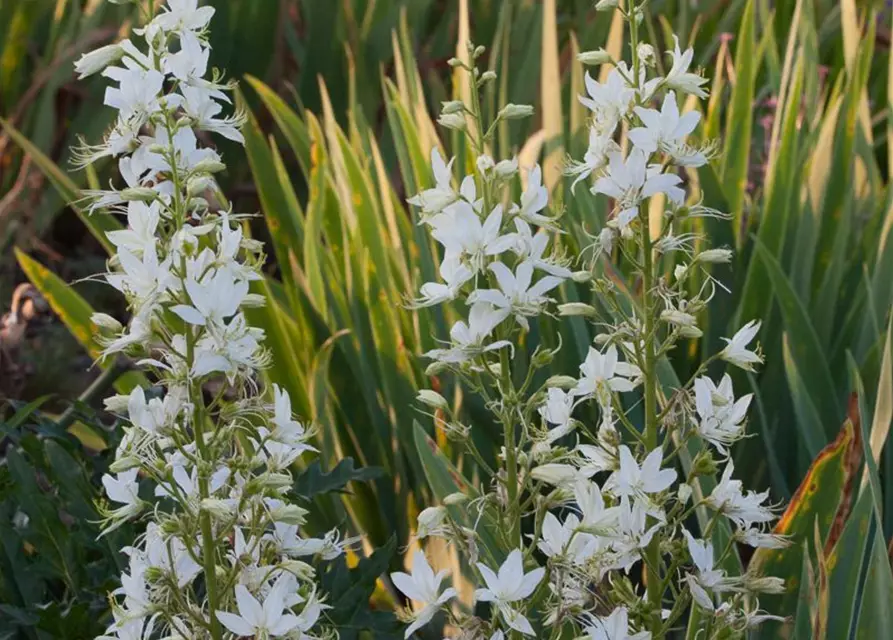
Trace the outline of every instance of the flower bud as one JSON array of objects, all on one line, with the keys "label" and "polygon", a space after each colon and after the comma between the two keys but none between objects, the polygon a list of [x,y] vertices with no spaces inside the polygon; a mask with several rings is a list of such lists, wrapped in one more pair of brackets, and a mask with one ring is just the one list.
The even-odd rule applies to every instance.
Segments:
[{"label": "flower bud", "polygon": [[535,479],[555,486],[572,484],[578,476],[578,470],[571,465],[554,463],[550,463],[536,467],[531,471],[530,476]]},{"label": "flower bud", "polygon": [[113,63],[121,59],[124,54],[123,48],[118,44],[113,44],[101,47],[93,51],[83,54],[75,64],[75,71],[79,74],[77,79],[82,79],[101,71]]},{"label": "flower bud", "polygon": [[477,168],[479,172],[483,174],[489,171],[495,167],[495,163],[492,157],[486,154],[483,154],[477,157],[476,164]]},{"label": "flower bud", "polygon": [[156,199],[159,194],[153,189],[145,187],[134,187],[125,189],[120,192],[120,197],[125,201],[139,201],[150,202]]},{"label": "flower bud", "polygon": [[596,345],[601,347],[609,343],[612,337],[608,334],[597,334],[593,340]]},{"label": "flower bud", "polygon": [[564,316],[592,316],[596,315],[596,309],[590,305],[583,303],[566,303],[558,306],[559,315]]},{"label": "flower bud", "polygon": [[684,264],[680,264],[675,267],[674,272],[674,278],[678,281],[682,280],[686,275],[688,270],[688,266]]},{"label": "flower bud", "polygon": [[699,338],[703,336],[703,332],[696,326],[684,326],[679,328],[679,334],[683,337],[691,339],[695,339]]},{"label": "flower bud", "polygon": [[291,474],[268,472],[257,478],[263,486],[275,491],[291,488],[293,481]]},{"label": "flower bud", "polygon": [[121,323],[110,315],[103,313],[94,313],[91,317],[91,322],[96,326],[100,328],[109,330],[117,333],[123,330],[123,327]]},{"label": "flower bud", "polygon": [[480,82],[483,83],[491,82],[497,79],[497,75],[494,71],[488,70],[481,75]]},{"label": "flower bud", "polygon": [[577,56],[577,60],[583,64],[593,66],[608,63],[612,61],[611,55],[601,47],[597,50],[580,52]]},{"label": "flower bud", "polygon": [[496,175],[502,178],[507,178],[517,173],[519,164],[517,157],[516,157],[511,160],[503,160],[497,163],[494,169]]},{"label": "flower bud", "polygon": [[419,391],[416,399],[424,404],[425,404],[436,409],[449,410],[449,404],[443,396],[432,390],[424,389]]},{"label": "flower bud", "polygon": [[201,510],[207,512],[217,519],[225,519],[231,517],[234,512],[233,506],[228,502],[224,500],[208,498],[201,501]]},{"label": "flower bud", "polygon": [[459,113],[453,113],[451,114],[443,114],[438,118],[438,122],[440,125],[453,130],[464,131],[467,127],[467,123],[464,115]]},{"label": "flower bud", "polygon": [[530,105],[519,105],[510,103],[501,109],[497,116],[498,119],[518,119],[532,116],[534,112],[534,107]]},{"label": "flower bud", "polygon": [[592,273],[587,270],[580,270],[572,273],[571,278],[574,282],[581,283],[589,282],[592,278]]},{"label": "flower bud", "polygon": [[452,506],[464,504],[468,501],[468,497],[466,494],[459,492],[455,492],[448,495],[443,499],[443,503],[448,506]]},{"label": "flower bud", "polygon": [[486,50],[486,46],[480,45],[473,50],[472,54],[473,58],[477,58],[484,54]]},{"label": "flower bud", "polygon": [[666,309],[659,314],[661,320],[670,324],[682,327],[691,327],[696,325],[696,318],[690,314],[677,309]]},{"label": "flower bud", "polygon": [[533,355],[532,362],[532,366],[536,368],[548,366],[554,359],[554,355],[552,351],[546,350],[540,350]]},{"label": "flower bud", "polygon": [[417,519],[417,530],[416,535],[420,540],[435,534],[448,515],[446,508],[442,506],[437,506],[424,509],[419,515]]},{"label": "flower bud", "polygon": [[681,483],[678,488],[677,493],[677,499],[680,504],[686,505],[691,497],[692,493],[692,487],[685,483]]},{"label": "flower bud", "polygon": [[567,375],[552,375],[545,383],[546,387],[552,388],[569,389],[575,388],[578,382],[577,379]]},{"label": "flower bud", "polygon": [[429,377],[433,377],[438,375],[443,372],[449,369],[449,365],[443,362],[435,361],[428,365],[425,370],[425,375]]},{"label": "flower bud", "polygon": [[193,168],[193,173],[217,173],[226,169],[226,165],[214,158],[207,158],[198,162]]},{"label": "flower bud", "polygon": [[727,249],[709,249],[698,254],[697,259],[698,261],[706,263],[730,263],[732,256],[732,251]]},{"label": "flower bud", "polygon": [[115,413],[122,414],[127,413],[128,410],[129,396],[125,394],[117,394],[104,399],[104,406],[105,410],[111,413]]},{"label": "flower bud", "polygon": [[696,456],[692,464],[692,472],[695,476],[714,475],[717,471],[718,467],[710,452],[707,450],[701,450]]},{"label": "flower bud", "polygon": [[453,68],[464,66],[464,64],[459,58],[453,57],[448,60],[448,65]]},{"label": "flower bud", "polygon": [[595,11],[606,11],[614,9],[618,6],[618,0],[599,0],[595,6]]},{"label": "flower bud", "polygon": [[109,467],[109,472],[117,474],[134,468],[138,468],[141,466],[141,462],[139,458],[135,456],[123,456],[115,460]]},{"label": "flower bud", "polygon": [[470,427],[460,423],[446,422],[447,423],[441,422],[439,425],[444,432],[447,438],[451,441],[458,442],[462,442],[466,441],[470,434]]},{"label": "flower bud", "polygon": [[454,100],[450,101],[442,102],[442,109],[441,113],[445,115],[450,115],[464,112],[465,107],[464,104],[461,100]]},{"label": "flower bud", "polygon": [[242,301],[240,306],[243,308],[261,308],[265,306],[267,300],[265,296],[261,294],[256,294],[248,293]]},{"label": "flower bud", "polygon": [[283,570],[296,576],[302,581],[309,581],[315,579],[316,573],[312,566],[304,562],[292,559],[286,559],[281,562],[280,566]]},{"label": "flower bud", "polygon": [[755,576],[747,573],[743,576],[745,588],[750,591],[759,593],[776,594],[774,595],[785,593],[785,584],[783,579],[779,577],[769,576]]},{"label": "flower bud", "polygon": [[637,48],[637,54],[641,62],[646,66],[653,67],[656,63],[656,56],[654,48],[649,43],[640,43]]},{"label": "flower bud", "polygon": [[300,526],[304,524],[309,511],[296,505],[284,503],[271,511],[271,515],[274,520],[281,523]]},{"label": "flower bud", "polygon": [[197,196],[204,192],[214,184],[213,179],[207,176],[195,176],[187,181],[187,194],[191,197]]}]

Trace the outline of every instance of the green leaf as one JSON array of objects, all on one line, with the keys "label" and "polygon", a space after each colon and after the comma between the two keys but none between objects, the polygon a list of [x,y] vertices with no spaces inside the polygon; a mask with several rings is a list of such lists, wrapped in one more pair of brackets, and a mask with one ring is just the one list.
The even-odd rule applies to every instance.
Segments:
[{"label": "green leaf", "polygon": [[785,275],[779,263],[759,240],[755,239],[755,259],[761,259],[766,266],[781,312],[786,331],[789,337],[791,359],[803,381],[803,387],[814,405],[823,424],[825,433],[831,435],[833,427],[842,417],[838,397],[828,365],[824,355],[825,351],[811,322],[810,315]]},{"label": "green leaf", "polygon": [[[94,312],[88,303],[72,288],[45,267],[16,248],[16,256],[20,266],[31,282],[41,293],[78,342],[94,360],[99,358],[102,348],[95,340],[96,330],[90,319]],[[116,379],[114,386],[119,393],[128,394],[135,386],[149,386],[145,376],[137,371],[129,371]],[[102,360],[97,360],[98,365],[104,369],[111,364]]]},{"label": "green leaf", "polygon": [[803,546],[811,543],[816,532],[822,542],[827,540],[835,527],[840,528],[851,507],[853,484],[858,472],[861,452],[855,426],[849,418],[843,425],[836,439],[825,447],[815,458],[773,532],[791,538],[792,546],[782,549],[758,549],[751,560],[750,568],[762,575],[783,577],[786,581],[786,591],[783,595],[761,597],[761,605],[771,613],[783,615],[796,610],[796,603],[802,588],[798,581],[803,569]]},{"label": "green leaf", "polygon": [[318,459],[311,464],[295,479],[294,492],[300,496],[310,499],[322,494],[343,490],[350,482],[365,482],[379,478],[385,474],[382,468],[373,467],[355,468],[355,461],[350,457],[341,459],[331,471],[327,472],[323,471]]},{"label": "green leaf", "polygon": [[754,105],[756,71],[758,62],[756,53],[755,32],[755,12],[753,0],[748,0],[740,28],[736,38],[737,45],[735,59],[736,82],[732,94],[731,103],[726,122],[726,138],[724,147],[722,176],[725,193],[730,205],[730,211],[738,221],[743,214],[747,177],[749,167]]},{"label": "green leaf", "polygon": [[41,170],[63,199],[75,212],[90,232],[110,255],[114,254],[116,250],[107,237],[107,232],[119,230],[123,227],[111,214],[100,214],[90,215],[77,204],[81,197],[81,189],[50,159],[35,146],[21,133],[8,122],[0,117],[0,123],[14,141],[30,156],[37,167]]}]

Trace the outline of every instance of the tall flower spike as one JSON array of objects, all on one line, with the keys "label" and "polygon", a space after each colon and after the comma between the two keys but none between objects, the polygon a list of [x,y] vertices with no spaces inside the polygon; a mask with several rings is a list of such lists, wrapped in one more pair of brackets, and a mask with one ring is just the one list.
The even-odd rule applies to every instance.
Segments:
[{"label": "tall flower spike", "polygon": [[[130,420],[112,466],[118,473],[102,479],[111,508],[104,508],[106,532],[145,516],[146,532],[129,548],[130,566],[112,595],[113,620],[103,638],[113,640],[159,637],[223,639],[224,635],[308,638],[310,630],[322,632],[314,571],[308,564],[295,573],[294,555],[336,558],[353,539],[342,541],[333,531],[322,539],[304,539],[297,533],[306,511],[287,502],[286,490],[293,485],[289,464],[311,448],[308,431],[294,418],[288,393],[280,387],[258,390],[259,373],[270,357],[263,347],[264,332],[250,325],[243,311],[264,301],[249,293],[250,281],[259,280],[260,244],[244,240],[238,216],[211,206],[201,194],[216,187],[214,176],[225,167],[216,151],[199,143],[193,127],[240,143],[242,115],[222,116],[230,103],[227,86],[206,78],[209,50],[207,29],[215,9],[198,6],[197,0],[171,0],[133,38],[84,56],[75,66],[82,76],[98,73],[111,80],[104,103],[118,111],[114,126],[101,145],[80,151],[82,161],[113,156],[127,187],[88,193],[90,210],[127,214],[128,229],[108,233],[116,252],[109,261],[108,283],[125,295],[133,319],[126,328],[102,315],[94,316],[105,354],[123,352],[135,359],[164,389],[162,397],[148,397],[142,388],[109,400],[109,407]],[[204,403],[208,382],[223,390],[211,405]],[[155,487],[141,498],[139,478]]]}]

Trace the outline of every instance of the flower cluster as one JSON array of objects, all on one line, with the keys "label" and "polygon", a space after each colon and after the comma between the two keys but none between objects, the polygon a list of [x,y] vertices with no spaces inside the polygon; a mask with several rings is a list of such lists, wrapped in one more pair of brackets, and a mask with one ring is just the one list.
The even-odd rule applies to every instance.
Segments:
[{"label": "flower cluster", "polygon": [[250,293],[250,282],[261,279],[262,245],[242,234],[241,217],[222,207],[214,176],[225,168],[218,153],[204,142],[213,133],[241,143],[241,115],[223,116],[231,87],[215,73],[208,79],[208,25],[215,10],[192,0],[168,0],[167,5],[130,39],[85,55],[76,66],[82,77],[99,72],[114,83],[106,89],[105,104],[117,110],[116,122],[101,145],[80,149],[84,164],[105,157],[115,158],[126,187],[86,193],[91,209],[126,215],[128,228],[107,234],[116,250],[104,279],[125,296],[133,317],[126,328],[103,313],[93,316],[107,355],[122,354],[132,357],[158,382],[159,394],[137,386],[128,394],[107,399],[107,409],[128,421],[110,473],[103,478],[107,500],[102,506],[107,531],[143,518],[146,530],[126,552],[130,559],[119,588],[110,595],[114,619],[103,638],[135,640],[146,638],[317,638],[329,633],[318,624],[326,607],[316,587],[312,558],[333,559],[349,544],[333,532],[322,538],[305,538],[301,533],[307,512],[290,500],[292,463],[311,448],[309,430],[294,418],[288,393],[276,386],[261,394],[257,375],[270,359],[262,344],[265,332],[250,325],[243,310],[263,304],[263,297]]},{"label": "flower cluster", "polygon": [[[718,361],[750,371],[763,357],[751,346],[760,323],[748,323],[678,389],[665,389],[658,377],[658,361],[682,340],[699,339],[698,317],[715,290],[708,266],[731,258],[728,249],[702,249],[707,239],[688,232],[692,216],[722,214],[690,202],[683,176],[709,161],[714,147],[688,141],[701,119],[698,111],[679,112],[680,95],[705,98],[704,78],[690,71],[693,50],[682,51],[675,36],[667,75],[656,76],[654,47],[639,41],[640,8],[632,1],[619,10],[629,24],[633,62],[615,61],[604,51],[580,54],[585,63],[613,64],[603,83],[586,76],[587,95],[579,99],[591,111],[590,146],[583,161],[568,163],[567,175],[611,200],[613,209],[580,272],[551,245],[561,241],[560,218],[548,214],[549,194],[538,166],[520,169],[516,160],[495,161],[487,152],[498,120],[532,111],[514,104],[501,110],[492,124],[484,122],[477,93],[494,75],[480,73],[474,61],[483,51],[469,46],[469,62],[451,61],[471,78],[471,103],[446,102],[440,123],[466,132],[478,156],[473,171],[454,187],[453,163],[432,150],[435,186],[410,199],[443,251],[439,282],[424,283],[416,305],[450,304],[469,311],[451,328],[449,344],[429,352],[429,376],[451,372],[469,389],[481,395],[502,429],[505,442],[494,469],[483,457],[449,403],[434,391],[422,391],[419,400],[437,409],[435,424],[466,447],[485,479],[471,494],[456,494],[419,515],[417,538],[441,537],[467,554],[476,582],[473,609],[454,606],[456,591],[442,588],[447,574],[433,572],[423,552],[415,554],[412,575],[393,574],[394,585],[415,603],[406,637],[443,611],[459,639],[517,637],[662,638],[688,621],[690,637],[725,638],[772,618],[759,609],[759,594],[780,592],[781,580],[732,570],[739,546],[780,547],[787,541],[765,530],[774,517],[767,494],[749,491],[736,479],[728,448],[744,436],[751,395],[735,398],[729,373],[717,382],[705,373]],[[525,372],[512,366],[535,319],[546,332],[552,311],[591,319],[598,332],[577,376],[555,375],[537,387],[536,371],[551,363],[555,352],[536,349]],[[602,263],[619,251],[641,281],[641,294],[628,293],[603,276]],[[563,285],[582,291],[588,285],[594,302],[557,305],[551,296]],[[712,491],[704,495],[700,479],[716,472],[724,460],[725,469]],[[465,521],[449,505],[466,503],[475,516]],[[573,417],[584,410],[600,417],[592,427]],[[513,183],[520,172],[523,184],[519,203],[512,202]],[[663,209],[657,230],[648,218],[654,204]],[[633,424],[638,410],[644,413],[644,424]],[[732,537],[713,536],[722,527]]]}]

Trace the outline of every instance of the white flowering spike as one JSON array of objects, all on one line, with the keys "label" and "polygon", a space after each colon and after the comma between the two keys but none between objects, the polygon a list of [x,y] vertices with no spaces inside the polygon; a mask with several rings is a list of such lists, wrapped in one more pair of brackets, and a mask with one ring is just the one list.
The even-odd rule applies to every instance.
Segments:
[{"label": "white flowering spike", "polygon": [[[75,67],[82,76],[100,72],[111,81],[103,101],[118,113],[103,143],[77,152],[80,165],[105,157],[115,158],[123,181],[122,187],[85,193],[87,210],[127,216],[127,228],[107,234],[116,251],[109,261],[105,281],[124,294],[132,317],[127,327],[102,314],[95,317],[104,356],[123,352],[148,371],[164,392],[149,398],[142,388],[108,400],[108,408],[128,420],[111,473],[102,479],[110,508],[102,507],[106,532],[144,516],[146,533],[124,551],[131,560],[118,588],[111,593],[114,620],[104,638],[223,638],[227,632],[240,636],[305,638],[317,633],[323,604],[317,599],[312,567],[291,575],[295,555],[336,558],[354,538],[342,540],[336,531],[308,541],[298,533],[307,511],[286,502],[286,491],[294,484],[289,466],[311,447],[307,430],[292,415],[291,399],[285,389],[259,387],[260,372],[271,360],[263,346],[264,332],[250,325],[243,312],[264,302],[249,291],[251,281],[261,280],[262,244],[244,238],[240,215],[210,204],[203,193],[218,190],[214,177],[225,168],[218,153],[196,136],[195,129],[241,143],[241,114],[228,115],[232,85],[206,78],[210,48],[207,29],[215,9],[198,6],[197,0],[169,0],[133,37],[82,57]],[[210,387],[221,389],[211,408],[206,405],[205,392]],[[151,487],[142,500],[138,491],[140,480]]]},{"label": "white flowering spike", "polygon": [[[466,401],[449,404],[449,418],[438,412],[433,420],[476,464],[460,493],[443,499],[444,505],[462,505],[468,517],[456,518],[456,509],[429,507],[419,515],[417,537],[439,536],[466,556],[467,566],[478,567],[474,598],[491,606],[449,610],[449,627],[463,640],[514,636],[657,640],[686,625],[695,637],[730,637],[773,616],[759,610],[759,595],[782,590],[781,580],[760,574],[730,575],[713,565],[738,548],[732,544],[716,559],[709,534],[718,526],[730,527],[734,543],[780,549],[788,540],[769,531],[774,517],[764,494],[745,490],[730,464],[710,495],[702,498],[697,483],[714,448],[725,457],[744,433],[751,395],[736,398],[729,375],[717,383],[699,373],[681,388],[668,389],[662,376],[663,361],[701,337],[698,316],[717,291],[700,285],[702,266],[730,261],[729,250],[709,248],[709,238],[693,233],[687,218],[724,215],[697,204],[682,175],[709,162],[714,148],[688,142],[700,121],[699,110],[681,111],[682,93],[703,98],[705,79],[689,71],[694,51],[681,51],[676,38],[669,75],[658,76],[655,44],[643,38],[641,5],[602,0],[597,10],[618,10],[629,26],[631,60],[609,60],[601,49],[581,56],[582,63],[614,64],[601,83],[586,75],[586,95],[579,98],[591,113],[588,150],[582,160],[569,160],[564,171],[572,187],[591,178],[591,192],[611,198],[613,210],[604,229],[584,230],[592,243],[577,255],[575,243],[563,241],[562,216],[547,212],[550,197],[537,164],[516,182],[517,160],[493,158],[497,120],[483,117],[479,92],[494,76],[472,66],[484,49],[470,46],[467,61],[450,61],[461,79],[464,72],[472,98],[445,104],[441,124],[460,131],[467,157],[476,159],[454,194],[451,166],[434,157],[437,187],[413,197],[432,236],[443,247],[440,282],[423,284],[417,306],[452,303],[446,314],[458,313],[447,346],[429,351],[428,375],[452,374]],[[563,339],[573,334],[576,346],[588,323],[592,340],[577,379],[551,369]],[[722,359],[749,370],[762,359],[748,347],[760,325],[753,321],[731,339],[723,351],[704,361]],[[415,597],[420,608],[409,619],[411,634],[443,605],[439,574]],[[481,407],[491,413],[500,444],[494,457],[480,450],[472,433]],[[713,519],[698,539],[685,528],[698,505],[713,509]],[[696,446],[697,456],[680,460],[677,447]],[[505,117],[531,111],[510,106],[495,111]],[[640,594],[625,575],[645,576]],[[434,396],[421,399],[439,410],[447,404]],[[535,558],[547,558],[544,566],[525,573]],[[506,561],[496,570],[491,559],[507,553]],[[568,316],[573,326],[555,327]],[[689,616],[700,607],[710,615]]]},{"label": "white flowering spike", "polygon": [[455,589],[449,588],[441,592],[441,585],[448,572],[443,570],[435,574],[430,566],[424,553],[419,550],[414,554],[411,574],[400,572],[391,573],[391,579],[396,587],[405,595],[423,606],[412,614],[412,622],[405,632],[405,638],[409,638],[416,631],[429,623],[440,608],[456,595]]}]

